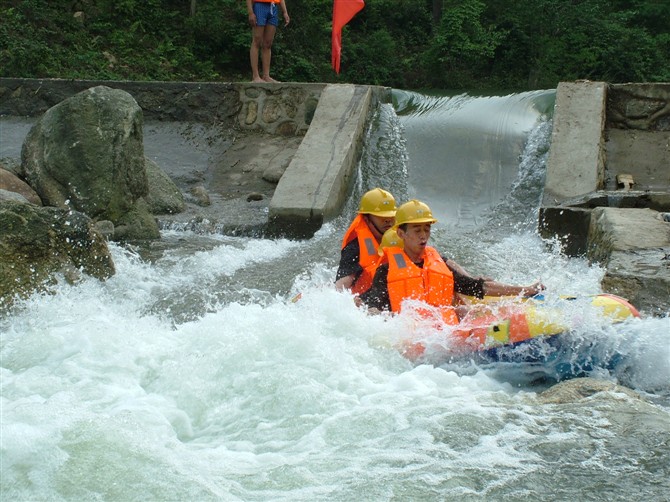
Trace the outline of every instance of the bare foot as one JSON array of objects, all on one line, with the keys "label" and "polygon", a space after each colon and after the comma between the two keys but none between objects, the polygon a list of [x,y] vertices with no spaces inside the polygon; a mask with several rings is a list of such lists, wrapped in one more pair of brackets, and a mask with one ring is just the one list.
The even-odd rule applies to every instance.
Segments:
[{"label": "bare foot", "polygon": [[276,80],[269,76],[265,77],[263,77],[263,81],[267,82],[268,83],[280,83],[280,82]]},{"label": "bare foot", "polygon": [[253,84],[254,83],[265,83],[266,81],[260,77],[256,77],[252,79]]}]

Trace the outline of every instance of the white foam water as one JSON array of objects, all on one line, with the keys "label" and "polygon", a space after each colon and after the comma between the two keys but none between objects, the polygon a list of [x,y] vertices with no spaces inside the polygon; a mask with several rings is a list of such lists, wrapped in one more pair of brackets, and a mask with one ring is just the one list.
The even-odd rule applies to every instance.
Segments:
[{"label": "white foam water", "polygon": [[[178,261],[171,252],[151,264],[120,247],[112,247],[118,273],[104,284],[92,278],[77,286],[61,285],[52,294],[32,296],[2,323],[2,491],[7,500],[373,500],[443,498],[471,499],[544,498],[549,492],[564,500],[585,495],[622,500],[622,493],[641,493],[651,500],[666,492],[669,453],[662,439],[670,437],[670,407],[656,398],[667,396],[670,377],[666,319],[645,319],[580,334],[618,340],[616,348],[630,356],[624,373],[596,375],[614,381],[618,378],[653,398],[650,404],[615,395],[571,405],[541,405],[536,396],[544,387],[518,386],[484,368],[469,370],[413,364],[392,347],[407,325],[397,318],[370,316],[355,307],[349,294],[336,292],[325,278],[333,275],[333,264],[312,262],[285,294],[265,294],[262,301],[222,301],[210,290],[207,311],[191,321],[176,322],[169,309],[156,311],[157,297],[198,284],[217,288],[240,269],[296,252],[296,242],[229,239]],[[554,273],[558,285],[564,272],[561,266]],[[303,294],[299,301],[291,302],[296,290]]]}]

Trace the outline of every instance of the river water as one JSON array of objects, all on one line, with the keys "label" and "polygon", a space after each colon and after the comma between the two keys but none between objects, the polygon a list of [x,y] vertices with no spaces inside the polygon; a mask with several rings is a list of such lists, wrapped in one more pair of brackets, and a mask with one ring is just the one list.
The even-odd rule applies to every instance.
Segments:
[{"label": "river water", "polygon": [[342,234],[363,191],[379,185],[391,190],[401,202],[415,196],[431,205],[439,221],[433,231],[433,244],[473,272],[516,283],[545,282],[547,299],[564,294],[586,297],[600,292],[601,268],[561,254],[558,243],[544,241],[534,232],[551,129],[552,91],[495,96],[468,95],[434,96],[394,90],[394,104],[383,106],[370,127],[353,195],[341,218],[327,224],[309,241],[275,240],[166,231],[160,244],[144,249],[111,245],[118,273],[105,283],[87,279],[77,287],[61,285],[51,295],[34,295],[1,320],[1,495],[3,500],[169,500],[311,501],[316,500],[669,500],[670,480],[670,317],[642,318],[611,326],[599,323],[598,315],[576,301],[573,307],[581,323],[570,335],[575,347],[622,355],[625,362],[614,368],[594,367],[587,376],[628,386],[644,397],[642,401],[619,393],[597,394],[572,403],[548,404],[539,397],[552,381],[526,378],[522,368],[468,365],[411,364],[393,346],[408,330],[405,319],[369,316],[354,306],[351,297],[332,288]]}]

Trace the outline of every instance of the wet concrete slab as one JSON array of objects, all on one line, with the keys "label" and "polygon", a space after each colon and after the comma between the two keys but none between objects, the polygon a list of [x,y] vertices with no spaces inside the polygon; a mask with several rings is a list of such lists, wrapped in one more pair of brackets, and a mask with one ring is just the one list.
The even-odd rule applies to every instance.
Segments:
[{"label": "wet concrete slab", "polygon": [[607,160],[605,186],[605,190],[616,190],[622,188],[617,181],[617,176],[628,175],[632,178],[633,183],[632,187],[636,190],[667,191],[670,186],[670,131],[651,131],[616,129],[608,129],[605,147],[605,154]]}]

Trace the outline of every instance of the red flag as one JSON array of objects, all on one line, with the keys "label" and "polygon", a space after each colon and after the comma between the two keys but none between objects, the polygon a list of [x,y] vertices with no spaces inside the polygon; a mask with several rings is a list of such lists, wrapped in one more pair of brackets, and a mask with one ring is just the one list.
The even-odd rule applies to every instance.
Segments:
[{"label": "red flag", "polygon": [[339,74],[340,70],[341,42],[341,33],[342,29],[364,6],[364,0],[334,0],[333,7],[332,38],[332,65],[335,71]]}]

